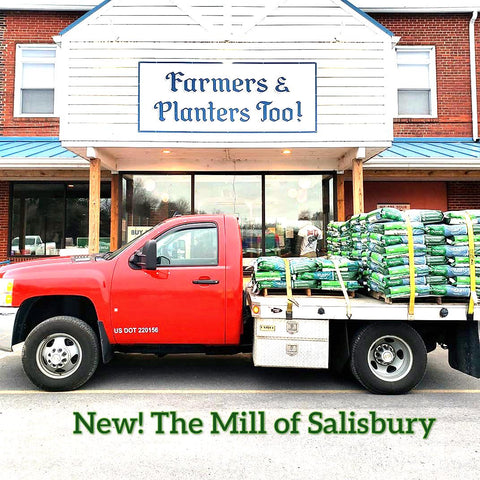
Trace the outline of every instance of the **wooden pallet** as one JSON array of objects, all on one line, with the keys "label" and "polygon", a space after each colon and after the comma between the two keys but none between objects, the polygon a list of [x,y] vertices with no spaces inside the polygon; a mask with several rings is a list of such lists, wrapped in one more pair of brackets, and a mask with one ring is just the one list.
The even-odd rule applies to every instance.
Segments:
[{"label": "wooden pallet", "polygon": [[[384,300],[385,304],[402,303],[409,303],[409,296],[392,298],[386,297],[383,293],[374,291],[369,291],[368,295],[374,298],[380,300]],[[445,297],[437,296],[415,296],[415,303],[424,303],[428,302],[429,303],[434,302],[438,305],[442,305]]]},{"label": "wooden pallet", "polygon": [[[293,296],[309,296],[307,297],[316,296],[326,296],[339,297],[343,298],[342,292],[337,290],[328,290],[305,288],[307,289],[292,289]],[[282,295],[286,295],[286,289],[269,289],[265,288],[260,290],[260,295],[265,297],[269,296]],[[355,298],[356,292],[354,291],[347,291],[349,298]]]}]

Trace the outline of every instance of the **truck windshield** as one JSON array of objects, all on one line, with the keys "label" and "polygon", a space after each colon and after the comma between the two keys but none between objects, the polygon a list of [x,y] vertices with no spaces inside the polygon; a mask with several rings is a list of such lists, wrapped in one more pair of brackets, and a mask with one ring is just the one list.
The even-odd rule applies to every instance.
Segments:
[{"label": "truck windshield", "polygon": [[110,260],[116,257],[117,256],[135,242],[136,242],[146,236],[154,227],[152,227],[141,235],[137,237],[136,237],[129,242],[122,246],[116,250],[115,251],[106,253],[102,258],[105,260]]},{"label": "truck windshield", "polygon": [[[25,238],[25,245],[34,245],[35,243],[35,237],[31,237],[27,236]],[[15,237],[12,241],[12,246],[18,246],[19,244],[19,237]]]}]

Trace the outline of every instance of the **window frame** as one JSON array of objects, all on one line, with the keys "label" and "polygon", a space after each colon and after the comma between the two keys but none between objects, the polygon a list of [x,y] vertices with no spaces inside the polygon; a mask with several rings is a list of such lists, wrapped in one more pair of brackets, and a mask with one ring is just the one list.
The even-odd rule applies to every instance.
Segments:
[{"label": "window frame", "polygon": [[[57,63],[57,46],[54,44],[16,44],[15,67],[14,103],[14,117],[27,118],[54,118],[58,116],[55,98],[55,80],[53,88],[54,94],[53,109],[53,113],[22,113],[22,96],[21,92],[23,84],[23,65],[26,63],[33,63],[54,64],[54,76],[56,75]],[[55,50],[56,53],[54,57],[33,58],[31,62],[25,62],[22,53],[25,50],[46,50],[44,49]]]},{"label": "window frame", "polygon": [[436,63],[436,51],[435,46],[403,45],[395,47],[395,58],[396,72],[398,72],[398,67],[399,63],[398,58],[398,52],[427,52],[429,56],[429,60],[428,64],[429,70],[429,81],[430,103],[430,114],[399,114],[399,107],[398,94],[399,90],[411,91],[416,90],[421,90],[425,91],[427,89],[421,88],[402,88],[398,83],[398,75],[396,76],[397,80],[396,85],[396,99],[395,118],[438,118],[437,101],[437,86]]}]

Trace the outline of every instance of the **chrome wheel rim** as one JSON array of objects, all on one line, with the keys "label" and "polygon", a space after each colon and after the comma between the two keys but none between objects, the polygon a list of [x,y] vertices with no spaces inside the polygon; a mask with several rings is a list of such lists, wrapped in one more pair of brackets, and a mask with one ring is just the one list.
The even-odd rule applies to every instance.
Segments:
[{"label": "chrome wheel rim", "polygon": [[408,344],[401,338],[389,335],[380,337],[372,343],[368,351],[368,364],[371,371],[376,377],[384,381],[391,382],[399,381],[409,373],[413,365],[413,356],[412,351]]},{"label": "chrome wheel rim", "polygon": [[57,333],[48,336],[42,341],[37,349],[36,359],[37,365],[41,372],[47,376],[55,379],[68,377],[78,370],[80,366],[82,358],[82,350],[80,345],[74,337],[64,333]]}]

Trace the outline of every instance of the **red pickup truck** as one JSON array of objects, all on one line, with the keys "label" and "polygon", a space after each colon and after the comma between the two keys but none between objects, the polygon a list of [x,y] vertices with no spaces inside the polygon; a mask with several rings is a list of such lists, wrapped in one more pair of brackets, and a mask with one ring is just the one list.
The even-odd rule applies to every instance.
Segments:
[{"label": "red pickup truck", "polygon": [[353,373],[364,386],[375,393],[404,393],[419,383],[425,371],[427,352],[434,349],[437,343],[448,344],[450,362],[453,367],[475,376],[480,377],[480,353],[477,322],[466,318],[464,304],[418,305],[418,321],[407,321],[406,305],[388,305],[368,297],[347,300],[340,296],[315,296],[297,295],[294,300],[284,294],[264,297],[243,288],[242,253],[241,237],[237,218],[226,215],[172,217],[116,251],[104,254],[51,259],[7,265],[0,268],[0,349],[10,351],[14,345],[24,341],[22,361],[25,372],[34,384],[45,390],[67,390],[79,388],[93,375],[100,359],[108,363],[115,351],[149,353],[227,353],[252,352],[255,365],[318,368],[351,365]]}]

